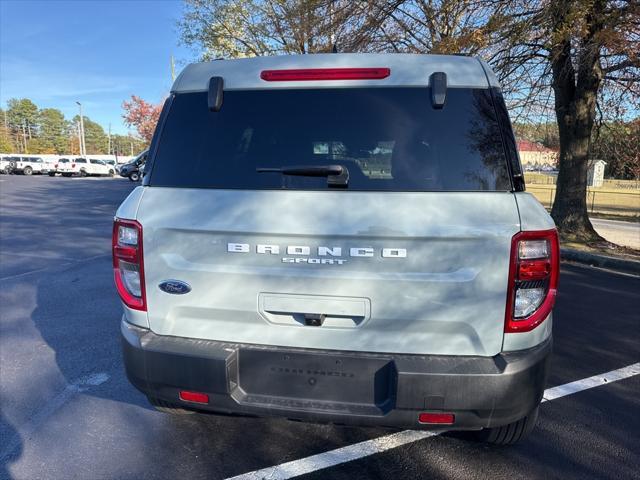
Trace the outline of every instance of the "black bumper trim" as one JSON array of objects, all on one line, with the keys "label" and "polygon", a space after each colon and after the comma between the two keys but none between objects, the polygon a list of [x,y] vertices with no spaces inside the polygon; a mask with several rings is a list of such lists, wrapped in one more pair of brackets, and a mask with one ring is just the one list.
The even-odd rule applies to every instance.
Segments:
[{"label": "black bumper trim", "polygon": [[[418,355],[403,355],[334,351],[240,344],[157,335],[151,331],[129,324],[123,320],[121,326],[124,360],[128,378],[133,385],[148,396],[177,403],[179,390],[190,390],[207,393],[210,398],[209,405],[190,405],[205,411],[262,416],[280,416],[300,420],[331,423],[425,429],[435,427],[417,424],[418,413],[425,411],[453,412],[456,416],[455,426],[446,429],[476,429],[504,425],[522,418],[538,405],[544,392],[552,343],[550,338],[536,347],[523,351],[503,353],[493,357]],[[316,389],[305,390],[307,382],[318,382]],[[317,392],[309,399],[308,391]],[[337,361],[340,367],[332,366]]]}]

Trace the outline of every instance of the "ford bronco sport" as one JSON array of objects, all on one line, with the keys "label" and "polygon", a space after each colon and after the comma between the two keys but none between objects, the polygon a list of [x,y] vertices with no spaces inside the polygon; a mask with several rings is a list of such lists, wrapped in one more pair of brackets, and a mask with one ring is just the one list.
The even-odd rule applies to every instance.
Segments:
[{"label": "ford bronco sport", "polygon": [[121,328],[127,377],[160,410],[177,413],[200,411],[284,417],[308,421],[424,429],[471,430],[489,443],[512,444],[527,435],[534,425],[545,384],[551,347],[552,310],[558,282],[559,258],[558,240],[553,221],[541,205],[526,191],[511,126],[496,77],[482,60],[462,56],[362,54],[321,54],[217,61],[190,65],[178,77],[166,102],[151,145],[142,186],[135,188],[117,211],[113,233],[113,262],[116,286],[125,308]]}]

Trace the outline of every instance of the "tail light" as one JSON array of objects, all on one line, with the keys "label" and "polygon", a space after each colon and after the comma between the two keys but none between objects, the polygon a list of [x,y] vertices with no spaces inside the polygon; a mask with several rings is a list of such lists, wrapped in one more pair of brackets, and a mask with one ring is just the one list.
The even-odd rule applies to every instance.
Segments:
[{"label": "tail light", "polygon": [[546,319],[553,307],[556,297],[559,273],[559,245],[557,231],[553,230],[521,232],[515,235],[512,240],[507,305],[505,323],[505,332],[510,333],[531,331]]},{"label": "tail light", "polygon": [[56,168],[57,169],[59,164],[56,163],[54,166],[54,168]]},{"label": "tail light", "polygon": [[326,80],[351,80],[382,79],[387,78],[390,74],[390,68],[377,68],[326,68],[304,69],[270,70],[263,70],[260,75],[261,79],[267,81],[303,81]]},{"label": "tail light", "polygon": [[114,277],[117,290],[123,302],[130,308],[137,310],[146,311],[146,302],[144,276],[142,227],[137,221],[116,219],[114,222],[112,242]]},{"label": "tail light", "polygon": [[71,165],[71,168],[75,168],[76,166],[75,162],[74,164],[73,162]]}]

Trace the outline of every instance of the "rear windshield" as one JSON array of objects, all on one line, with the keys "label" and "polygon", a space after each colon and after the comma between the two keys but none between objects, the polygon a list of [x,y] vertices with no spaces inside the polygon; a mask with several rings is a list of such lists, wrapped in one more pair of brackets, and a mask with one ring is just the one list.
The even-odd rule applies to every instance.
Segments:
[{"label": "rear windshield", "polygon": [[510,190],[511,186],[499,127],[490,90],[449,88],[444,108],[438,111],[432,107],[429,88],[345,88],[341,89],[318,89],[226,91],[220,112],[208,111],[206,92],[176,94],[171,104],[155,154],[148,184],[158,186],[233,189],[328,189],[326,178],[284,175],[278,172],[258,173],[257,168],[340,165],[347,168],[349,173],[348,190],[423,191]]}]

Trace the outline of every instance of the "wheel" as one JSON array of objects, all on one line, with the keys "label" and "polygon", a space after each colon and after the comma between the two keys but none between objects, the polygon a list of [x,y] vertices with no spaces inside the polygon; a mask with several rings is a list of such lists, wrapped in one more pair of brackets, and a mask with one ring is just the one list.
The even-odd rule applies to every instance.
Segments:
[{"label": "wheel", "polygon": [[67,177],[68,178],[72,176],[72,174],[70,173],[63,173],[61,174],[63,177]]},{"label": "wheel", "polygon": [[161,412],[166,413],[177,415],[188,415],[196,413],[196,411],[183,408],[175,404],[159,399],[151,397],[147,397],[148,400],[153,407],[157,410]]},{"label": "wheel", "polygon": [[130,174],[129,179],[134,182],[135,182],[139,181],[140,177],[139,173],[138,172],[134,172]]},{"label": "wheel", "polygon": [[87,175],[87,174],[86,170],[82,169],[81,169],[79,174],[81,178],[82,177],[86,177]]},{"label": "wheel", "polygon": [[476,433],[477,440],[496,445],[512,445],[519,442],[527,437],[533,429],[537,420],[539,407],[536,407],[533,411],[523,418],[515,422],[503,426],[484,429]]},{"label": "wheel", "polygon": [[23,169],[23,174],[26,175],[32,175],[33,171],[34,170],[30,167],[28,166]]},{"label": "wheel", "polygon": [[115,174],[114,170],[110,169],[108,175],[109,177],[113,178]]},{"label": "wheel", "polygon": [[54,177],[55,176],[55,172],[49,172],[48,174],[50,177]]}]

